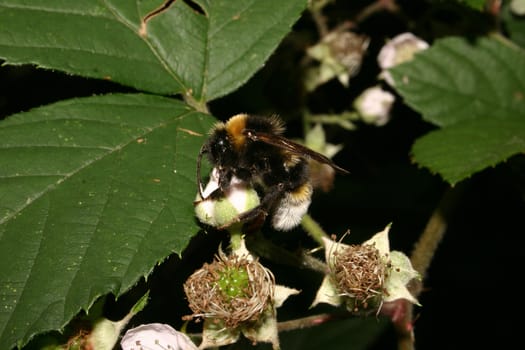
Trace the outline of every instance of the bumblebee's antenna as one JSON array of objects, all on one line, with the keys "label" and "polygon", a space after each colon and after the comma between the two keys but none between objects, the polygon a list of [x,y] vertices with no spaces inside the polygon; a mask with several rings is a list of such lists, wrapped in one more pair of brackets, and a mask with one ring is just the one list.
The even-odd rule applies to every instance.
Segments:
[{"label": "bumblebee's antenna", "polygon": [[208,148],[204,145],[203,145],[200,150],[197,160],[197,169],[196,167],[197,173],[197,178],[198,192],[201,198],[202,201],[204,198],[202,191],[202,185],[201,170],[201,166],[202,156],[203,154],[208,152]]}]

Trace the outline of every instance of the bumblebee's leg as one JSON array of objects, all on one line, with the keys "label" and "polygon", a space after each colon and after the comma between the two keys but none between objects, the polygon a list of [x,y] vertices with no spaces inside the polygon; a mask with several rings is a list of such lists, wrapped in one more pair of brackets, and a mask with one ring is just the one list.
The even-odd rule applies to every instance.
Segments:
[{"label": "bumblebee's leg", "polygon": [[258,211],[258,215],[244,221],[244,223],[242,227],[242,231],[243,233],[248,235],[256,232],[260,230],[264,223],[268,214],[268,212],[267,212],[262,209]]},{"label": "bumblebee's leg", "polygon": [[[225,196],[225,191],[227,191],[232,179],[233,174],[229,171],[220,171],[218,177],[218,185],[220,186],[204,198],[201,190],[201,186],[199,183],[199,194],[202,199],[194,201],[194,206],[204,201],[209,200],[218,200]],[[200,176],[200,170],[198,170],[198,176]]]},{"label": "bumblebee's leg", "polygon": [[224,197],[224,193],[222,189],[220,188],[218,188],[211,193],[205,198],[199,200],[195,200],[192,204],[197,205],[202,202],[208,200],[217,200],[223,197]]},{"label": "bumblebee's leg", "polygon": [[259,205],[241,214],[226,224],[218,228],[220,229],[224,229],[238,222],[243,222],[243,233],[249,233],[260,229],[273,206],[274,206],[277,200],[282,197],[283,193],[285,192],[283,184],[279,184],[270,188],[269,188]]}]

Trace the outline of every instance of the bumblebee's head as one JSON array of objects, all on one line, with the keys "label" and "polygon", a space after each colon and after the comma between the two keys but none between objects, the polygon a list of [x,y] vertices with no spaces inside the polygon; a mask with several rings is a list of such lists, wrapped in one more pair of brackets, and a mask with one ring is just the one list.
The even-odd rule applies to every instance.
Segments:
[{"label": "bumblebee's head", "polygon": [[234,163],[235,159],[235,151],[230,139],[230,137],[226,129],[221,128],[215,130],[210,137],[206,145],[204,146],[209,160],[213,165],[220,168],[225,166],[229,166]]},{"label": "bumblebee's head", "polygon": [[232,144],[230,136],[227,130],[221,122],[220,124],[216,125],[211,134],[207,142],[202,147],[198,156],[197,167],[197,179],[200,193],[202,189],[202,180],[200,172],[202,157],[205,153],[209,161],[214,167],[220,170],[231,166],[235,163],[237,158],[234,147]]}]

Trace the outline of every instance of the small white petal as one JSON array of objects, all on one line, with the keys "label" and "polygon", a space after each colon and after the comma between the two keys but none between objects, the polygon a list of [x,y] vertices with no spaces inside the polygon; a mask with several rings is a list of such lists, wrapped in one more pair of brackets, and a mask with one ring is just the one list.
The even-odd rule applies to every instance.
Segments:
[{"label": "small white petal", "polygon": [[180,350],[197,350],[197,346],[192,342],[188,336],[183,333],[177,331],[170,326],[165,324],[155,323],[150,324],[145,324],[129,330],[126,332],[121,341],[121,346],[123,350],[163,350],[167,349]]}]

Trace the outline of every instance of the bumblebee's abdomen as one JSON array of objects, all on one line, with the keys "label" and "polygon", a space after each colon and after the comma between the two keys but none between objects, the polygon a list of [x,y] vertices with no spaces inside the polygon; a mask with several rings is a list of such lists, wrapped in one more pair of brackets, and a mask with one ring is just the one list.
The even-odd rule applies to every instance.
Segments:
[{"label": "bumblebee's abdomen", "polygon": [[306,213],[310,204],[313,191],[310,182],[306,182],[298,187],[294,191],[286,192],[277,204],[274,211],[272,219],[272,224],[275,229],[283,231],[287,231],[292,229],[299,225],[303,217]]}]

